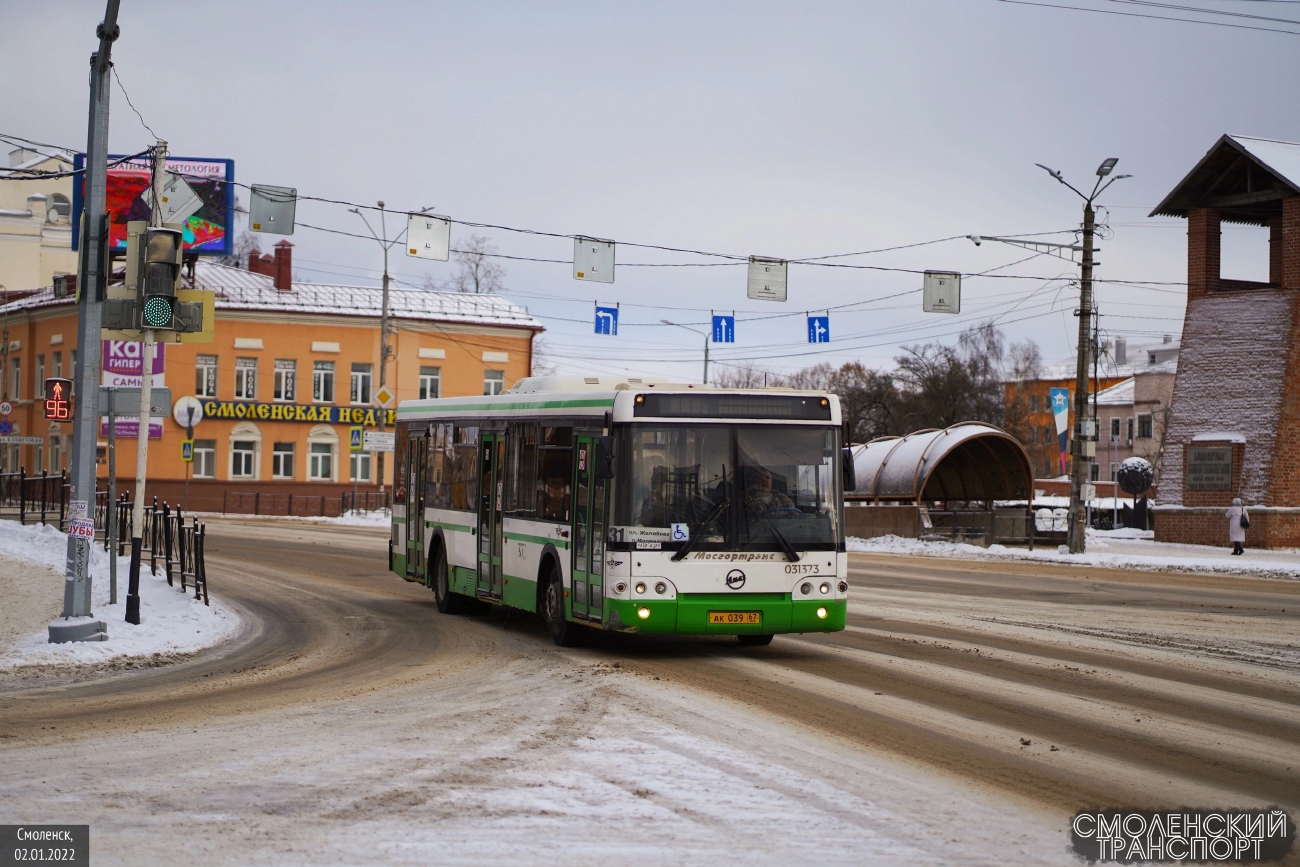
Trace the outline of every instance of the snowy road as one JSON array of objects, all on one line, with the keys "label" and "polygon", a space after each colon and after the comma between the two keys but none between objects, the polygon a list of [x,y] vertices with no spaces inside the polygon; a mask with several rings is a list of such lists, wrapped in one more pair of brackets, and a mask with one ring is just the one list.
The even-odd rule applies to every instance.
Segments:
[{"label": "snowy road", "polygon": [[70,684],[0,681],[0,822],[90,822],[94,863],[203,863],[593,863],[619,857],[642,863],[701,863],[745,859],[762,863],[1077,863],[1067,850],[1067,819],[1082,806],[1300,806],[1300,582],[1070,569],[1035,563],[969,563],[855,554],[849,630],[834,636],[778,638],[770,648],[743,649],[731,642],[604,637],[583,650],[555,649],[532,618],[438,616],[428,591],[384,574],[384,531],[232,522],[209,526],[211,587],[251,614],[237,640],[183,663]]}]

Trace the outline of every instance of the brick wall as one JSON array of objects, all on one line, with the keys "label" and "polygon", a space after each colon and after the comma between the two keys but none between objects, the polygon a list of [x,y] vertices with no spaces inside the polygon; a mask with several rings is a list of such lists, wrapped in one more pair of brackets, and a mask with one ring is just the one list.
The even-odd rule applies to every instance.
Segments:
[{"label": "brick wall", "polygon": [[[1155,534],[1158,541],[1182,544],[1194,544],[1229,547],[1228,537],[1229,527],[1225,514],[1227,508],[1164,508],[1157,506],[1154,511]],[[1246,547],[1273,548],[1300,547],[1300,510],[1273,511],[1263,508],[1251,509],[1248,504],[1251,525],[1247,532]]]}]

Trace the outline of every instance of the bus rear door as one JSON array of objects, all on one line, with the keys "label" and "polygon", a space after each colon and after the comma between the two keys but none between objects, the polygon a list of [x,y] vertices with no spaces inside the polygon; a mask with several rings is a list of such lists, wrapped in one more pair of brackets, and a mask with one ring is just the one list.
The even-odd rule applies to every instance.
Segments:
[{"label": "bus rear door", "polygon": [[477,550],[478,576],[477,589],[480,596],[501,599],[503,587],[503,545],[502,500],[505,464],[505,434],[501,432],[491,433],[486,432],[481,435],[478,521],[478,546]]},{"label": "bus rear door", "polygon": [[405,480],[407,496],[406,537],[407,579],[425,581],[425,548],[424,543],[426,487],[425,482],[426,464],[427,432],[412,429],[407,444],[407,476]]},{"label": "bus rear door", "polygon": [[576,436],[575,477],[573,505],[572,611],[577,618],[599,621],[603,619],[603,585],[605,518],[605,480],[597,478],[596,463],[596,437]]}]

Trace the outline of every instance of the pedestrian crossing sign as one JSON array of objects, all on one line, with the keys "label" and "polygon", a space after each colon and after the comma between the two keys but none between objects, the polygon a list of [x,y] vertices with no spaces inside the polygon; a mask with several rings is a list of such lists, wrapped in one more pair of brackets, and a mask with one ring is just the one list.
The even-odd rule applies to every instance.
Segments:
[{"label": "pedestrian crossing sign", "polygon": [[363,439],[363,426],[352,426],[350,429],[350,451],[354,452],[358,452],[362,451]]},{"label": "pedestrian crossing sign", "polygon": [[194,441],[191,439],[186,439],[181,441],[181,449],[182,453],[181,458],[183,462],[193,462],[193,447]]}]

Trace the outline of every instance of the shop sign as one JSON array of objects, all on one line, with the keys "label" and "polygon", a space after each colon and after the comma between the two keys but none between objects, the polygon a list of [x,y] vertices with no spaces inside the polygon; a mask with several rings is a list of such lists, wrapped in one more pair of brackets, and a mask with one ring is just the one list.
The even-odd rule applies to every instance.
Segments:
[{"label": "shop sign", "polygon": [[386,425],[391,426],[396,423],[396,410],[378,410],[372,407],[358,407],[323,405],[306,405],[287,403],[266,403],[235,401],[206,400],[202,402],[204,419],[225,420],[277,421],[316,423],[378,427],[380,419],[379,412],[387,412]]}]

